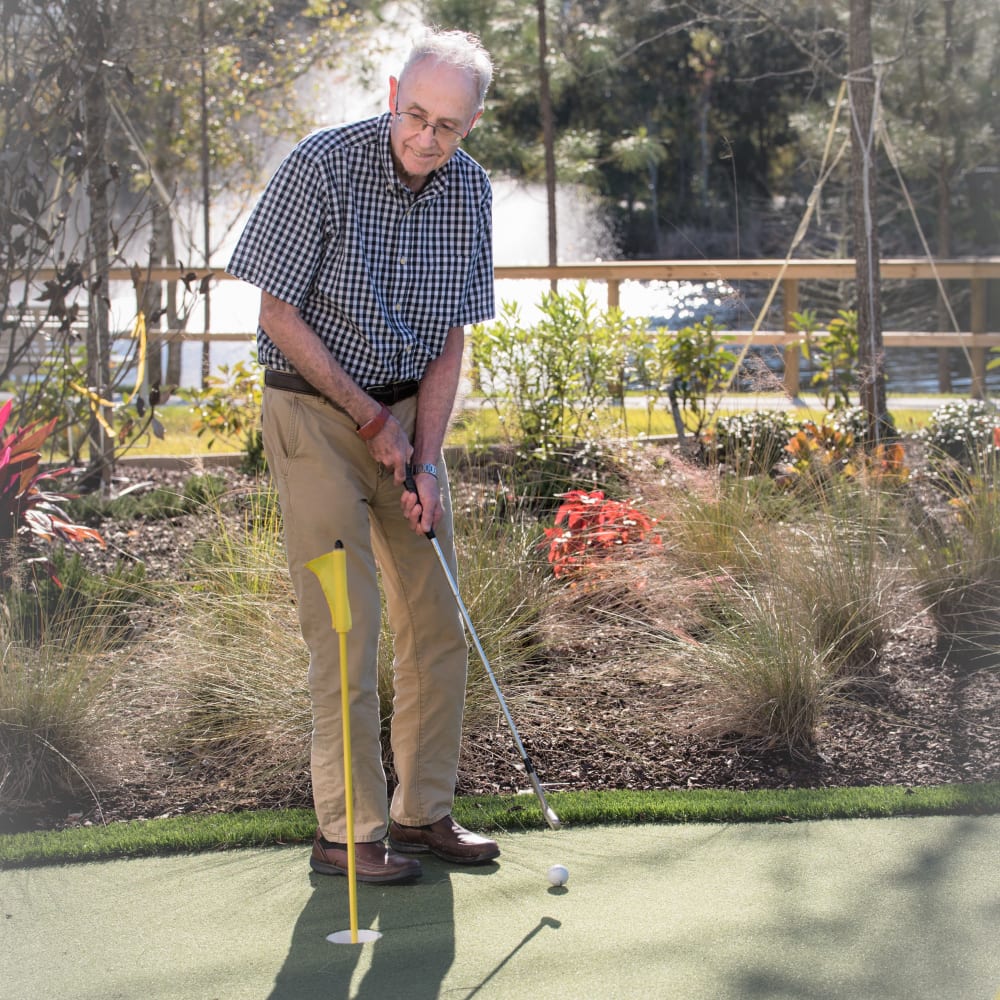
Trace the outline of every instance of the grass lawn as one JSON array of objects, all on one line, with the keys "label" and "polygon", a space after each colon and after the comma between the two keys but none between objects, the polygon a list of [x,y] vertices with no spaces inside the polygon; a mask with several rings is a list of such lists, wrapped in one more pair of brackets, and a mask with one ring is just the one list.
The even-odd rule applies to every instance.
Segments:
[{"label": "grass lawn", "polygon": [[[244,450],[239,439],[212,439],[207,435],[199,436],[194,430],[195,414],[191,406],[185,403],[172,403],[158,409],[157,415],[164,429],[162,439],[150,434],[127,453],[133,457],[184,456],[203,456]],[[458,448],[497,443],[502,437],[501,426],[496,414],[490,407],[469,407],[454,419],[447,443]],[[649,418],[643,409],[629,409],[627,431],[629,436],[666,437],[675,435],[675,427],[665,404],[660,404]],[[889,406],[897,427],[902,433],[913,433],[925,425],[936,404],[933,397],[927,397],[927,406],[913,409],[897,409]],[[821,421],[824,414],[822,409],[805,407],[794,410],[797,418]],[[714,416],[721,417],[742,411],[721,407]],[[618,414],[609,414],[609,427]]]},{"label": "grass lawn", "polygon": [[[770,790],[746,792],[715,790],[584,792],[553,793],[549,799],[565,826],[647,823],[703,823],[786,822],[815,820],[940,815],[982,815],[1000,812],[1000,784],[990,783],[921,788],[886,787]],[[183,852],[206,851],[310,841],[315,833],[315,816],[311,810],[293,809],[168,818],[48,832],[0,836],[0,868]],[[467,797],[456,802],[454,816],[459,822],[484,833],[545,828],[545,824],[533,796]]]}]

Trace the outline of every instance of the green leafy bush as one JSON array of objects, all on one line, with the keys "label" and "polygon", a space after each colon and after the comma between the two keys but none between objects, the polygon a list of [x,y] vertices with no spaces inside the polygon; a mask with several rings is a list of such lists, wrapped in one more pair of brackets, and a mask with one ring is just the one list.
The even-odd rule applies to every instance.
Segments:
[{"label": "green leafy bush", "polygon": [[850,393],[856,387],[859,350],[856,311],[840,309],[829,323],[827,332],[821,335],[817,334],[819,323],[815,312],[810,309],[792,315],[792,329],[805,335],[801,353],[812,363],[816,370],[810,383],[820,393],[827,411],[850,406]]},{"label": "green leafy bush", "polygon": [[613,400],[623,408],[622,395],[630,345],[636,336],[645,334],[646,322],[626,320],[617,308],[600,312],[582,285],[566,296],[552,291],[542,297],[539,320],[531,324],[524,323],[519,306],[504,302],[498,321],[472,329],[472,357],[478,384],[521,454],[545,458],[569,446],[597,439],[600,433],[596,415]]},{"label": "green leafy bush", "polygon": [[968,469],[975,463],[981,464],[1000,452],[1000,417],[995,408],[980,400],[960,400],[944,404],[932,413],[922,433],[922,437],[930,449],[932,462],[941,465],[941,459],[946,456]]},{"label": "green leafy bush", "polygon": [[242,443],[243,453],[241,470],[251,475],[263,471],[265,464],[260,419],[262,400],[262,368],[253,357],[249,362],[240,361],[231,366],[221,365],[217,374],[208,375],[202,388],[182,390],[181,395],[192,403],[196,416],[195,431],[199,437],[207,436],[210,450],[216,442],[236,439]]},{"label": "green leafy bush", "polygon": [[704,320],[682,328],[668,338],[666,349],[666,360],[674,374],[671,391],[681,407],[694,417],[694,436],[700,436],[708,422],[708,398],[726,388],[738,356],[728,349],[720,339],[712,316],[706,316]]},{"label": "green leafy bush", "polygon": [[794,423],[785,411],[777,410],[747,412],[719,418],[708,440],[709,447],[716,460],[733,470],[745,475],[768,474],[781,457],[795,430]]}]

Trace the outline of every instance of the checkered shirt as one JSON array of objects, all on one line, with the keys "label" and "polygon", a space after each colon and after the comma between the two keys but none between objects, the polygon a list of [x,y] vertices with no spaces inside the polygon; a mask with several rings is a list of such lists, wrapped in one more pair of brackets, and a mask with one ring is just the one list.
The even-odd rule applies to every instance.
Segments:
[{"label": "checkered shirt", "polygon": [[[250,217],[226,270],[296,308],[347,372],[362,387],[421,378],[428,363],[441,354],[449,328],[481,322],[493,316],[492,191],[485,171],[460,148],[417,194],[398,181],[392,161],[389,136],[390,114],[353,124],[322,130],[302,140],[277,169]],[[289,372],[294,368],[262,329],[258,328],[258,359],[263,366]]]}]

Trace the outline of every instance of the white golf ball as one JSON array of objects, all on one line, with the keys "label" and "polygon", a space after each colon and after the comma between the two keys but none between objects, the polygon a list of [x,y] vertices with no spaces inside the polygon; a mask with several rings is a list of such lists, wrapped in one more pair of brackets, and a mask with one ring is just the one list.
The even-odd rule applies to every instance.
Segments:
[{"label": "white golf ball", "polygon": [[569,872],[566,866],[559,864],[555,864],[548,869],[547,876],[551,885],[556,886],[561,886],[565,884],[569,877]]}]

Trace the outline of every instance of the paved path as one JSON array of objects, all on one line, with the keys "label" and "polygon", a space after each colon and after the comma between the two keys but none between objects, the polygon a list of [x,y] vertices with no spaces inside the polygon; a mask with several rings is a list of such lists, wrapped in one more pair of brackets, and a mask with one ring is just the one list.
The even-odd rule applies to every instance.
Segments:
[{"label": "paved path", "polygon": [[[786,824],[607,827],[502,836],[500,864],[463,871],[431,860],[421,884],[359,888],[360,927],[380,930],[379,942],[353,946],[327,943],[326,935],[349,926],[346,880],[310,875],[306,847],[294,847],[0,872],[0,997],[11,1000],[287,1000],[477,998],[481,1000],[639,1000],[646,997],[685,1000],[995,1000],[1000,994],[1000,816],[790,823]],[[556,860],[570,867],[570,881],[564,889],[549,888],[544,872]]]}]

